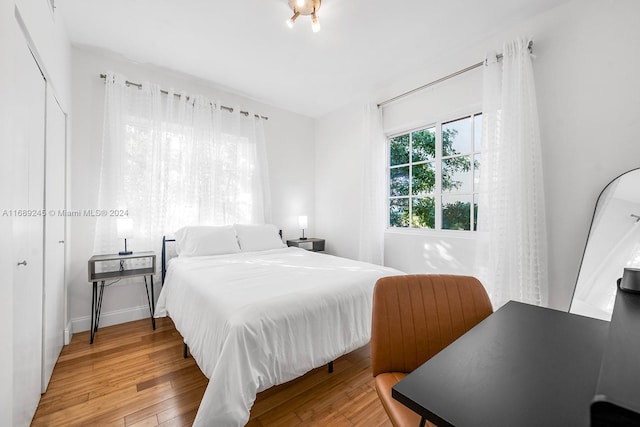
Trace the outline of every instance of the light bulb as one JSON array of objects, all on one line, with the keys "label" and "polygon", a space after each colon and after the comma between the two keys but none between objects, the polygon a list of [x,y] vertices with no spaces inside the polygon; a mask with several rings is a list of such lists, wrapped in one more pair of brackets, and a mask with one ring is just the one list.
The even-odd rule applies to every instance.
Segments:
[{"label": "light bulb", "polygon": [[318,17],[314,12],[312,15],[312,28],[313,32],[319,32],[320,30],[320,25]]},{"label": "light bulb", "polygon": [[286,23],[289,28],[293,28],[293,24],[300,14],[300,13],[296,11],[290,19],[286,21]]},{"label": "light bulb", "polygon": [[306,0],[297,0],[297,2],[296,3],[299,8],[302,8],[305,4]]}]

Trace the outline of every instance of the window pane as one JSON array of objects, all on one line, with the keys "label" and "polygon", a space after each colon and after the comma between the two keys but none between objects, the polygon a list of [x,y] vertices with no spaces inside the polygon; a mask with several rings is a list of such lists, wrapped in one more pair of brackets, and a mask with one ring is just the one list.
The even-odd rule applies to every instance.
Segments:
[{"label": "window pane", "polygon": [[470,117],[469,117],[448,123],[442,125],[442,144],[443,156],[449,156],[459,154],[465,154],[471,152],[471,126]]},{"label": "window pane", "polygon": [[413,132],[412,135],[413,148],[412,153],[412,162],[418,162],[428,160],[435,158],[435,146],[436,142],[435,133],[435,128],[430,128]]},{"label": "window pane", "polygon": [[478,210],[478,194],[474,195],[474,225],[473,230],[476,231],[477,229]]},{"label": "window pane", "polygon": [[409,227],[409,198],[402,198],[400,199],[390,199],[390,206],[389,210],[390,216],[390,227]]},{"label": "window pane", "polygon": [[443,193],[452,192],[472,192],[473,188],[471,172],[471,156],[461,156],[442,160],[442,189]]},{"label": "window pane", "polygon": [[391,168],[390,171],[390,196],[409,196],[409,169],[408,165],[403,167]]},{"label": "window pane", "polygon": [[480,151],[481,149],[482,123],[482,116],[483,115],[479,114],[475,116],[474,117],[474,151]]},{"label": "window pane", "polygon": [[435,201],[433,197],[427,197],[423,198],[412,198],[412,218],[411,223],[412,227],[427,228],[435,229]]},{"label": "window pane", "polygon": [[442,229],[459,230],[470,230],[470,207],[472,196],[470,195],[442,195]]},{"label": "window pane", "polygon": [[391,166],[409,163],[409,134],[405,134],[390,139],[390,164]]},{"label": "window pane", "polygon": [[437,228],[449,230],[476,230],[477,226],[478,195],[480,182],[482,123],[482,113],[477,113],[444,123],[439,122],[431,127],[408,132],[388,139],[389,147],[389,205],[389,227],[436,229],[436,214],[438,218]]},{"label": "window pane", "polygon": [[435,187],[435,163],[427,163],[423,164],[413,165],[412,170],[412,195],[422,195],[433,194]]}]

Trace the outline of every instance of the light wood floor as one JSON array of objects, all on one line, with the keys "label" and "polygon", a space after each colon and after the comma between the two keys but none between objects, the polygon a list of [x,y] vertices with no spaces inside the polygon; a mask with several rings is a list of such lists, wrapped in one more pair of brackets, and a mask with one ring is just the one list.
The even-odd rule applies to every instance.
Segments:
[{"label": "light wood floor", "polygon": [[[43,395],[33,421],[32,426],[191,426],[208,381],[200,371],[192,358],[182,359],[182,339],[168,318],[158,319],[156,330],[152,331],[150,319],[99,329],[93,345],[89,345],[89,332],[74,334],[71,344],[64,348],[56,366],[47,392]],[[370,371],[369,346],[343,356],[334,362],[334,373],[328,374],[326,368],[318,368],[295,380],[260,393],[253,407],[248,427],[282,426],[391,426],[375,392]]]}]

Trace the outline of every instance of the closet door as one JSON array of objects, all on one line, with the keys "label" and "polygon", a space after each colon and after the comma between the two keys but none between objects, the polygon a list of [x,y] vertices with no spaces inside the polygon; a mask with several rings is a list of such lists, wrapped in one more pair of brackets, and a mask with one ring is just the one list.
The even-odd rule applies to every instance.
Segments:
[{"label": "closet door", "polygon": [[14,274],[13,291],[14,295],[13,350],[14,367],[13,420],[14,426],[28,426],[37,407],[41,392],[42,344],[43,228],[44,221],[41,213],[44,206],[45,93],[45,81],[24,40],[20,36],[14,38],[15,94],[14,124],[15,128],[14,153],[15,174],[10,178],[14,186],[11,212],[13,216],[13,262]]},{"label": "closet door", "polygon": [[50,379],[56,362],[64,344],[64,333],[65,287],[64,283],[65,247],[65,217],[60,213],[65,207],[65,179],[66,171],[65,167],[66,153],[66,118],[51,90],[47,90],[46,119],[45,182],[45,210],[47,214],[44,219],[44,290],[43,331],[42,376],[42,394],[46,391]]}]

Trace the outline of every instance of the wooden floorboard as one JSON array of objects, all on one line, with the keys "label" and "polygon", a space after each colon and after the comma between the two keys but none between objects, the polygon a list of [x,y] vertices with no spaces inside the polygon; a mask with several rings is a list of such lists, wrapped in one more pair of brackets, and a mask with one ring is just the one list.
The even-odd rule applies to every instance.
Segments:
[{"label": "wooden floorboard", "polygon": [[[47,392],[43,394],[32,424],[34,426],[73,426],[174,427],[191,426],[208,382],[191,357],[185,360],[182,356],[182,338],[168,317],[156,320],[156,331],[152,330],[149,319],[99,329],[94,344],[89,345],[89,332],[74,334],[71,344],[64,347],[54,370]],[[325,367],[316,369],[295,380],[269,389],[259,394],[252,409],[248,427],[286,426],[391,426],[375,391],[370,369],[369,347],[365,346],[336,360],[333,373],[329,374]]]}]

